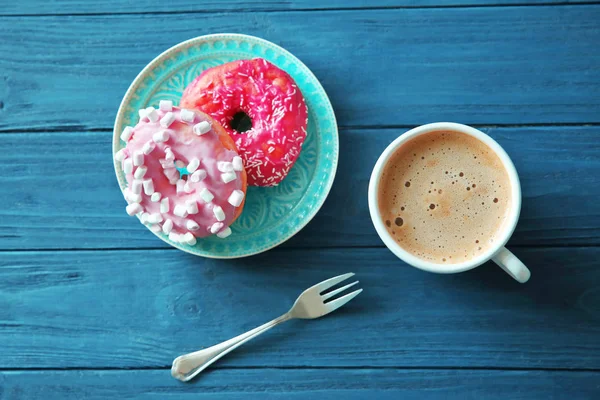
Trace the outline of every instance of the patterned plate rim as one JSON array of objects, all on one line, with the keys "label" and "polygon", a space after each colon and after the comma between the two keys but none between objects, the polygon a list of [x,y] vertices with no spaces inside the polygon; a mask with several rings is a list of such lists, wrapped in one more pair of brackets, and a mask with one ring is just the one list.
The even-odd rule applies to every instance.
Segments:
[{"label": "patterned plate rim", "polygon": [[[257,42],[280,52],[287,57],[303,71],[305,75],[311,78],[317,89],[321,93],[333,125],[331,129],[333,137],[331,167],[328,178],[322,191],[322,196],[315,202],[315,206],[289,234],[264,246],[255,248],[243,254],[231,255],[223,255],[208,251],[195,250],[193,246],[185,247],[167,240],[159,233],[147,229],[160,239],[171,246],[190,254],[197,256],[215,259],[233,259],[247,257],[265,252],[278,246],[291,238],[303,229],[316,215],[323,205],[329,194],[335,179],[339,157],[339,134],[337,122],[330,99],[318,79],[306,65],[291,53],[282,47],[264,39],[249,35],[234,33],[219,33],[195,37],[179,43],[164,51],[145,66],[132,82],[126,92],[119,106],[115,120],[113,130],[112,152],[114,169],[120,189],[123,194],[124,186],[114,156],[120,146],[120,130],[124,116],[124,111],[132,96],[145,78],[162,62],[173,53],[194,45],[199,45],[204,42],[222,39],[233,39]],[[317,178],[313,176],[313,180]]]}]

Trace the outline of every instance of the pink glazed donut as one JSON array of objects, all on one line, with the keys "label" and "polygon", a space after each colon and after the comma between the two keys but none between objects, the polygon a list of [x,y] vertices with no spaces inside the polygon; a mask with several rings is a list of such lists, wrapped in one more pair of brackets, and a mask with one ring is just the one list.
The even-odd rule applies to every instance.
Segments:
[{"label": "pink glazed donut", "polygon": [[[245,164],[249,186],[276,186],[283,180],[297,159],[306,136],[307,116],[307,108],[302,94],[292,78],[284,71],[263,59],[256,59],[231,62],[206,70],[185,89],[181,101],[181,106],[200,110],[210,115],[221,123],[235,143]],[[250,123],[247,130],[240,129],[238,123],[240,117]]]},{"label": "pink glazed donut", "polygon": [[151,107],[140,110],[140,121],[134,128],[126,127],[120,136],[127,146],[115,153],[115,160],[120,163],[125,174],[128,186],[123,193],[129,204],[125,209],[130,216],[138,215],[143,223],[156,233],[163,232],[173,242],[194,245],[197,238],[215,234],[223,239],[232,233],[229,227],[242,212],[247,186],[246,172],[233,142],[220,124],[204,113],[174,107],[170,101],[161,101],[159,109]]}]

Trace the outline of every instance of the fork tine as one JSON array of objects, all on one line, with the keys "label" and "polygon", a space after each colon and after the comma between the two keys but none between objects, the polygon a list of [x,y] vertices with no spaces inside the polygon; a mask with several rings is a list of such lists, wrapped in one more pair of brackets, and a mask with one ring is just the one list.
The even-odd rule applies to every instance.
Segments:
[{"label": "fork tine", "polygon": [[324,301],[336,295],[353,286],[360,282],[358,281],[356,281],[350,284],[349,284],[337,289],[330,292],[322,295],[321,297]]},{"label": "fork tine", "polygon": [[363,289],[359,289],[355,291],[343,296],[328,303],[324,304],[325,308],[326,308],[328,313],[333,311],[346,304],[347,303],[363,291]]},{"label": "fork tine", "polygon": [[309,290],[318,290],[319,294],[324,291],[341,282],[355,275],[354,273],[347,273],[342,275],[331,278],[317,284],[311,287]]}]

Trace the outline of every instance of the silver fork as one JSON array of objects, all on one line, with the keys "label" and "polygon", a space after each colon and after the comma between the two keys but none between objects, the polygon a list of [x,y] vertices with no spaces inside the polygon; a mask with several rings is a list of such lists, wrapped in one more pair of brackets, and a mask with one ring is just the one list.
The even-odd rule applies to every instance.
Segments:
[{"label": "silver fork", "polygon": [[277,318],[267,323],[234,338],[208,348],[180,356],[173,361],[171,373],[174,378],[184,382],[189,381],[217,360],[243,344],[281,323],[291,319],[313,319],[321,317],[339,308],[361,293],[362,288],[325,303],[325,301],[330,299],[358,283],[357,281],[326,293],[325,291],[353,276],[355,273],[347,273],[324,281],[309,288],[302,293],[288,312]]}]

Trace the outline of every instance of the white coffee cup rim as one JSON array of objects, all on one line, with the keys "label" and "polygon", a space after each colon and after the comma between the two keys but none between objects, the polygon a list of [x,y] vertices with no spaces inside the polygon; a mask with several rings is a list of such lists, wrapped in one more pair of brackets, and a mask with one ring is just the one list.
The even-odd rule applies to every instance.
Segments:
[{"label": "white coffee cup rim", "polygon": [[[397,137],[383,152],[376,163],[370,178],[368,193],[368,199],[371,218],[378,234],[386,246],[398,257],[414,267],[427,271],[439,273],[456,273],[472,269],[488,261],[505,246],[515,229],[521,209],[521,191],[519,178],[516,169],[509,156],[499,144],[488,135],[477,129],[463,124],[448,122],[439,122],[418,126]],[[385,226],[379,210],[378,199],[378,193],[381,175],[384,167],[389,159],[400,146],[416,136],[429,133],[434,131],[454,131],[464,133],[474,137],[490,147],[499,157],[508,174],[511,186],[511,206],[504,228],[487,251],[469,260],[462,263],[445,264],[431,262],[417,257],[400,247],[389,233]]]}]

